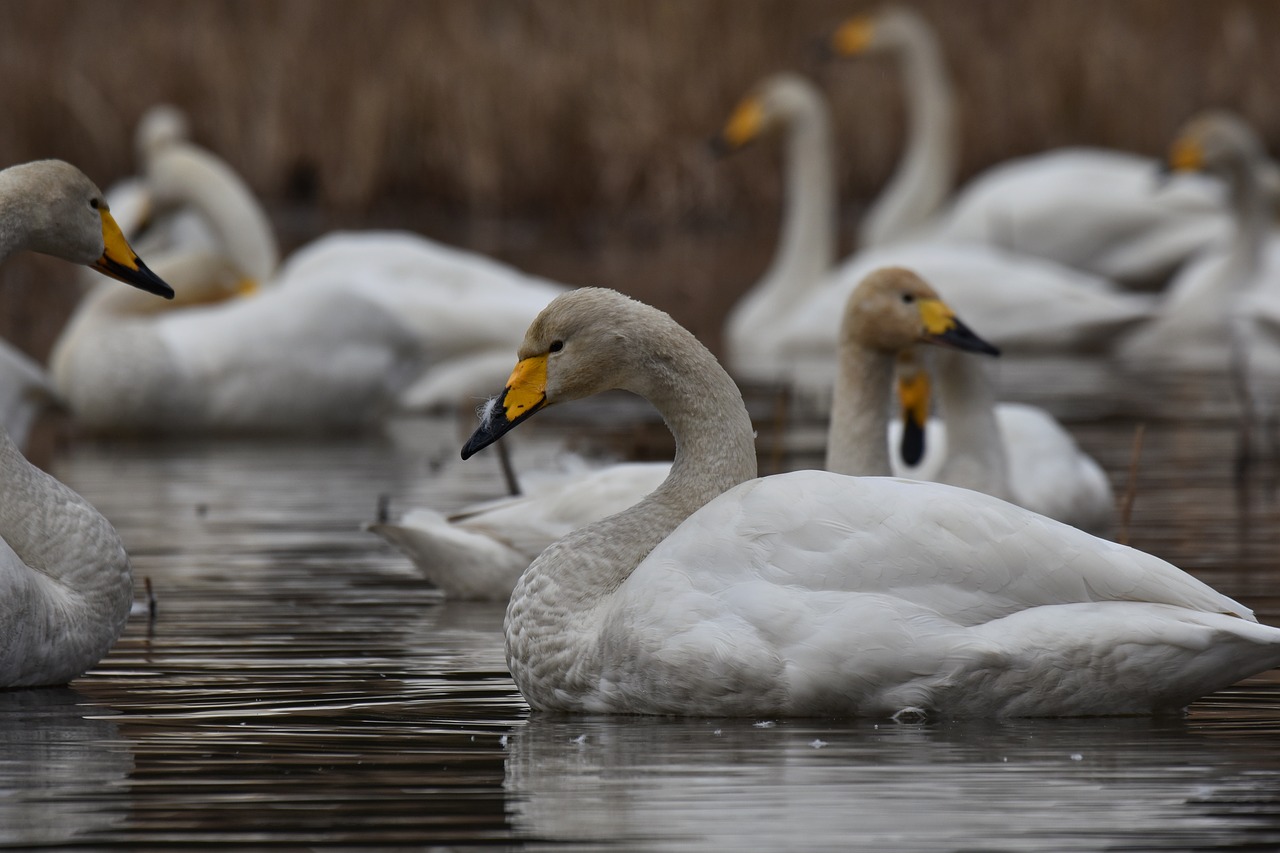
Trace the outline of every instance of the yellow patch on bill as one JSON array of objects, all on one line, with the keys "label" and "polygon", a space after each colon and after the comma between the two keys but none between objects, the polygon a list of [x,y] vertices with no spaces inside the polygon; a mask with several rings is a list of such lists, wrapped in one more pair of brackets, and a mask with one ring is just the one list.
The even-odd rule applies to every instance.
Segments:
[{"label": "yellow patch on bill", "polygon": [[539,408],[545,401],[547,358],[545,354],[523,359],[517,364],[508,381],[502,399],[503,410],[508,421],[514,421],[521,416]]},{"label": "yellow patch on bill", "polygon": [[874,32],[874,20],[868,16],[859,16],[848,20],[838,27],[832,37],[832,48],[839,56],[852,56],[862,53],[870,45]]},{"label": "yellow patch on bill", "polygon": [[1168,157],[1168,165],[1172,170],[1183,172],[1200,170],[1204,164],[1204,152],[1202,147],[1196,139],[1180,138],[1173,143],[1170,149]]},{"label": "yellow patch on bill", "polygon": [[744,145],[757,137],[763,128],[764,118],[763,106],[758,98],[752,97],[743,100],[735,109],[728,120],[722,132],[722,136],[726,143],[735,148]]},{"label": "yellow patch on bill", "polygon": [[941,335],[955,327],[955,316],[953,311],[942,301],[935,299],[920,299],[917,303],[927,333],[931,335]]}]

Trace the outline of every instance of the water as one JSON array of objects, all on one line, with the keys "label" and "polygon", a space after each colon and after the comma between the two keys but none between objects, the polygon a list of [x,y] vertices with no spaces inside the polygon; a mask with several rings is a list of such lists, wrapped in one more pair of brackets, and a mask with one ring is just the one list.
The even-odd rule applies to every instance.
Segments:
[{"label": "water", "polygon": [[[312,442],[76,443],[54,460],[53,470],[114,520],[132,553],[140,597],[147,578],[158,602],[155,621],[137,613],[115,651],[67,689],[0,693],[0,846],[87,849],[518,847],[601,849],[1125,850],[1274,849],[1280,841],[1280,679],[1272,673],[1196,704],[1186,718],[897,724],[882,722],[531,717],[505,672],[500,637],[502,606],[446,602],[419,581],[406,561],[360,528],[386,494],[394,511],[418,504],[445,509],[501,491],[501,474],[491,454],[458,463],[459,429],[451,420],[402,424],[392,435]],[[1280,622],[1274,512],[1265,477],[1254,478],[1248,525],[1242,525],[1229,471],[1234,432],[1228,420],[1148,421],[1129,536],[1133,543],[1174,560],[1258,609],[1263,621]],[[1078,423],[1077,434],[1124,486],[1136,420],[1126,416]],[[548,412],[512,436],[517,458],[533,466],[552,455],[566,429]],[[661,430],[604,430],[608,408],[576,411],[605,445],[661,451]],[[798,438],[784,464],[811,461]]]}]

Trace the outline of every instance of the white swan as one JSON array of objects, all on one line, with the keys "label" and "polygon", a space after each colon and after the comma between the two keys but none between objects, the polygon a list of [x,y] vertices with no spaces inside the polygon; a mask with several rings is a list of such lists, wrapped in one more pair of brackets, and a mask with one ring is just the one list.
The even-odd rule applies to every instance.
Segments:
[{"label": "white swan", "polygon": [[1217,194],[1209,182],[1188,180],[1158,190],[1155,161],[1133,154],[1092,148],[1069,148],[1008,161],[976,177],[946,206],[955,184],[957,135],[953,90],[936,36],[924,17],[904,7],[891,7],[876,14],[849,18],[830,39],[833,52],[844,57],[888,53],[901,61],[908,106],[908,146],[890,185],[869,210],[861,232],[864,246],[881,245],[911,237],[983,243],[1039,257],[1118,281],[1137,285],[1162,283],[1178,266],[1200,250],[1224,239],[1228,226],[1218,207]]},{"label": "white swan", "polygon": [[[413,510],[397,521],[366,525],[405,553],[431,582],[443,589],[450,597],[506,600],[523,570],[549,545],[572,531],[631,506],[660,485],[670,471],[670,463],[623,463],[553,478],[525,479],[527,494],[477,504],[448,515],[425,509]],[[922,282],[889,284],[911,275],[903,271],[883,271],[876,280],[885,282],[884,289],[860,291],[862,298],[851,301],[841,345],[841,380],[836,389],[827,468],[847,473],[889,474],[891,465],[886,440],[891,377],[876,370],[882,359],[865,355],[867,350],[892,353],[923,340],[986,353],[994,350],[969,332]],[[904,291],[921,305],[907,309],[906,322],[895,326]],[[920,323],[921,311],[933,321],[929,328]],[[868,420],[860,415],[879,412]]]},{"label": "white swan", "polygon": [[1225,247],[1206,250],[1174,278],[1156,317],[1132,333],[1121,345],[1120,354],[1127,368],[1138,372],[1199,370],[1223,371],[1243,353],[1233,353],[1233,347],[1247,347],[1251,369],[1280,371],[1280,342],[1273,334],[1280,331],[1280,242],[1274,238],[1269,196],[1263,180],[1271,165],[1255,132],[1236,115],[1215,110],[1194,117],[1180,131],[1170,150],[1170,167],[1177,170],[1203,170],[1221,179],[1227,186],[1233,225],[1231,238]]},{"label": "white swan", "polygon": [[158,105],[145,112],[135,131],[137,154],[142,169],[140,212],[150,227],[137,243],[148,248],[148,256],[154,259],[173,251],[200,251],[226,257],[247,278],[260,284],[268,282],[280,265],[280,252],[269,217],[245,182],[232,167],[216,155],[190,141],[186,117],[169,105]]},{"label": "white swan", "polygon": [[[0,647],[0,687],[25,687],[61,684],[81,674],[105,655],[122,631],[134,596],[128,558],[116,532],[83,498],[29,463],[8,437],[0,431],[0,631],[6,639]],[[100,191],[77,169],[60,161],[40,161],[0,170],[0,258],[27,249],[83,264],[153,294],[172,296],[172,290],[140,262],[112,218]]]},{"label": "white swan", "polygon": [[[454,405],[500,380],[511,366],[509,352],[517,333],[562,288],[487,259],[401,232],[334,233],[299,250],[249,298],[227,298],[236,292],[216,263],[219,256],[256,281],[229,229],[225,251],[212,257],[183,251],[170,272],[181,287],[181,299],[162,311],[117,291],[99,291],[83,301],[57,343],[51,360],[54,382],[84,429],[103,431],[307,431],[360,428],[377,422],[391,412]],[[216,198],[226,184],[195,168],[175,170],[174,193],[205,211],[233,210],[237,205]]]},{"label": "white swan", "polygon": [[786,128],[787,209],[779,248],[768,272],[734,310],[725,329],[730,369],[746,378],[785,381],[823,397],[832,386],[838,323],[852,289],[871,271],[890,265],[913,269],[947,295],[948,301],[1000,349],[1016,353],[1096,352],[1107,347],[1117,333],[1152,315],[1151,298],[1117,292],[1106,280],[1037,258],[1018,256],[987,245],[926,242],[901,243],[860,252],[832,272],[835,221],[827,107],[817,90],[804,79],[789,74],[769,78],[737,106],[719,137],[721,147],[736,150],[776,125]]},{"label": "white swan", "polygon": [[619,387],[655,404],[676,436],[677,456],[667,481],[633,508],[577,531],[549,547],[522,576],[509,603],[505,629],[508,664],[515,682],[532,708],[548,711],[698,715],[890,715],[911,707],[939,716],[1066,715],[1172,712],[1199,696],[1280,663],[1280,630],[1255,623],[1249,610],[1158,558],[1095,537],[991,497],[936,484],[805,471],[757,479],[751,424],[737,389],[709,352],[666,315],[611,291],[584,289],[557,297],[529,328],[505,392],[462,452],[471,455],[544,407]]},{"label": "white swan", "polygon": [[[1082,451],[1068,431],[1043,409],[1020,403],[996,402],[992,379],[986,366],[977,360],[943,350],[932,354],[942,418],[927,418],[930,387],[925,366],[914,355],[905,365],[900,357],[898,368],[903,410],[902,420],[892,422],[891,446],[905,450],[894,456],[894,471],[897,475],[963,487],[1000,497],[1035,512],[1094,533],[1106,533],[1113,524],[1116,503],[1107,475],[1093,458]],[[906,447],[914,447],[914,458],[905,462]]]},{"label": "white swan", "polygon": [[447,515],[428,509],[413,509],[398,520],[367,524],[366,529],[383,537],[410,558],[425,578],[452,598],[506,601],[521,573],[546,546],[582,526],[628,508],[661,484],[671,469],[668,462],[620,463],[550,478],[522,478],[523,494],[474,504]]}]

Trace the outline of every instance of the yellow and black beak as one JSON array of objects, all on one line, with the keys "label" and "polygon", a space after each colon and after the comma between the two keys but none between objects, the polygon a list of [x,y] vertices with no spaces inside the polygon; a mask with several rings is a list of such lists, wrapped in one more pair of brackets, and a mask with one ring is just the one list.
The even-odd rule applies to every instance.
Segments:
[{"label": "yellow and black beak", "polygon": [[743,147],[758,137],[764,128],[765,120],[764,108],[759,98],[752,96],[741,101],[730,116],[724,127],[710,142],[711,149],[717,156],[724,156]]},{"label": "yellow and black beak", "polygon": [[903,425],[900,448],[900,456],[907,465],[913,467],[919,464],[925,452],[925,428],[929,410],[931,389],[928,374],[923,370],[917,370],[909,375],[901,375],[898,380],[897,389],[902,413]]},{"label": "yellow and black beak", "polygon": [[485,408],[480,425],[465,444],[461,452],[462,459],[466,460],[480,450],[492,444],[513,428],[547,405],[546,390],[547,354],[525,358],[518,362],[509,379],[501,396]]},{"label": "yellow and black beak", "polygon": [[957,318],[952,310],[939,299],[919,299],[918,304],[925,331],[923,338],[927,342],[964,351],[997,356],[1001,354],[999,349],[981,338]]},{"label": "yellow and black beak", "polygon": [[174,290],[143,264],[126,240],[119,226],[104,206],[99,209],[102,222],[104,249],[102,256],[90,266],[108,276],[148,292],[170,299],[174,298]]}]

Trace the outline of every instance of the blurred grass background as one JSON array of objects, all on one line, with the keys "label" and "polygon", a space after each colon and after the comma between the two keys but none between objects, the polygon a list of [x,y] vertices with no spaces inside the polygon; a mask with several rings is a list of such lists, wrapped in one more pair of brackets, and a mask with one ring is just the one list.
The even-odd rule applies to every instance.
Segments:
[{"label": "blurred grass background", "polygon": [[[75,162],[103,186],[134,171],[132,129],[141,112],[156,102],[174,102],[190,115],[196,140],[233,164],[264,199],[289,247],[333,227],[401,226],[488,252],[569,284],[609,284],[655,302],[714,341],[724,308],[755,279],[770,254],[781,189],[776,142],[718,163],[703,145],[743,93],[772,70],[796,69],[814,76],[832,98],[838,143],[840,192],[850,221],[887,179],[903,141],[900,77],[886,59],[818,65],[813,41],[845,17],[884,5],[854,0],[90,0],[4,3],[6,25],[0,33],[0,163],[56,156]],[[1252,121],[1269,141],[1280,131],[1275,44],[1280,33],[1280,1],[1261,0],[913,0],[939,31],[960,100],[962,177],[1012,156],[1068,144],[1092,144],[1158,155],[1182,120],[1206,106],[1231,106]],[[51,294],[50,280],[68,277],[56,263],[25,260],[6,268],[0,294],[0,333],[41,357],[76,296],[69,286]]]}]

